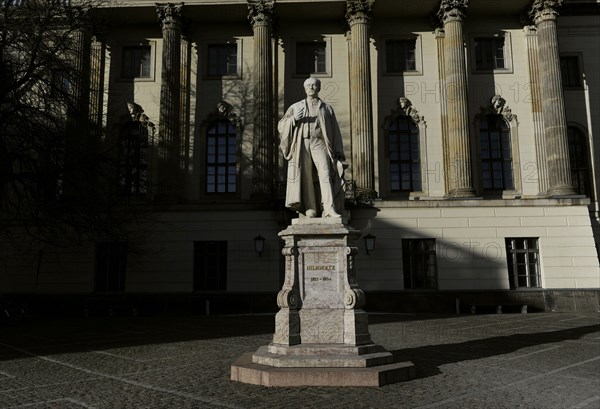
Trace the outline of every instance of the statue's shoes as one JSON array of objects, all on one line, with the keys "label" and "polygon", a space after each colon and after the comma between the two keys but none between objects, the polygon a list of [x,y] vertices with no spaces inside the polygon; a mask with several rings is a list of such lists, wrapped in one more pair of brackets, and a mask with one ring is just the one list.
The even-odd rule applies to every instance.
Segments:
[{"label": "statue's shoes", "polygon": [[322,217],[341,217],[340,213],[339,215],[333,208],[326,211],[324,211],[323,210]]},{"label": "statue's shoes", "polygon": [[307,211],[306,209],[305,216],[308,218],[315,218],[317,214],[315,210],[313,209],[308,209]]}]

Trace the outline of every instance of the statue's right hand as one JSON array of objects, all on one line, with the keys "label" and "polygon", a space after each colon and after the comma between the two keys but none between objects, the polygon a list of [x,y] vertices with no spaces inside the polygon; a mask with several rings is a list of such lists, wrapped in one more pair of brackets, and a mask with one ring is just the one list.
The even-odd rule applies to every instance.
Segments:
[{"label": "statue's right hand", "polygon": [[304,114],[304,107],[299,107],[295,109],[294,110],[294,118],[295,120],[299,120],[303,118]]}]

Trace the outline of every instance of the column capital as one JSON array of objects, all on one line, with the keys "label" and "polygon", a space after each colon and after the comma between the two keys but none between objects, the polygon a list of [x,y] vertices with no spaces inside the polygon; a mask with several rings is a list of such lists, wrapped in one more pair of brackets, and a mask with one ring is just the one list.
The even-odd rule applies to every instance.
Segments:
[{"label": "column capital", "polygon": [[466,16],[466,10],[468,6],[469,0],[442,0],[438,11],[437,15],[443,25],[451,21],[463,21]]},{"label": "column capital", "polygon": [[365,24],[369,23],[372,18],[373,14],[373,8],[374,0],[346,0],[346,12],[345,16],[349,26],[357,23],[361,23]]},{"label": "column capital", "polygon": [[535,0],[533,3],[529,12],[529,15],[533,21],[536,25],[543,21],[556,20],[558,14],[558,8],[562,7],[563,0]]},{"label": "column capital", "polygon": [[162,30],[171,28],[174,29],[181,29],[183,10],[183,3],[156,3],[156,8],[159,22],[161,23]]},{"label": "column capital", "polygon": [[274,2],[271,0],[248,0],[248,18],[252,27],[253,28],[257,26],[271,26],[273,22],[274,14]]}]

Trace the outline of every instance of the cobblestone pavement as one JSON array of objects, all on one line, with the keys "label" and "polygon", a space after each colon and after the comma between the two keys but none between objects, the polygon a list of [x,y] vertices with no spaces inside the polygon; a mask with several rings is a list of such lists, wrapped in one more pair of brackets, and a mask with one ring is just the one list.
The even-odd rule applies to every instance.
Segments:
[{"label": "cobblestone pavement", "polygon": [[218,316],[103,317],[21,322],[17,325],[0,327],[0,408],[49,408],[73,409],[88,408],[427,408],[600,408],[600,313],[523,314],[440,316],[399,314],[370,315],[370,330],[374,341],[392,351],[398,360],[411,360],[417,367],[417,379],[379,388],[342,388],[324,387],[268,388],[237,383],[229,380],[231,363],[244,352],[252,351],[269,342],[274,326],[274,315]]}]

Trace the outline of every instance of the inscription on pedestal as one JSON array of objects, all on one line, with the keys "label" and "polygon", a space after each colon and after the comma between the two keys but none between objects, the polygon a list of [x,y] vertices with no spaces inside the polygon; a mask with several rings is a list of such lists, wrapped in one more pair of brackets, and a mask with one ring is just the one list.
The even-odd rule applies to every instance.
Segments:
[{"label": "inscription on pedestal", "polygon": [[305,308],[338,308],[342,305],[343,299],[342,286],[340,284],[340,270],[336,255],[336,249],[331,249],[331,252],[327,252],[327,249],[320,248],[315,251],[305,251],[303,254],[302,264],[303,304]]}]

